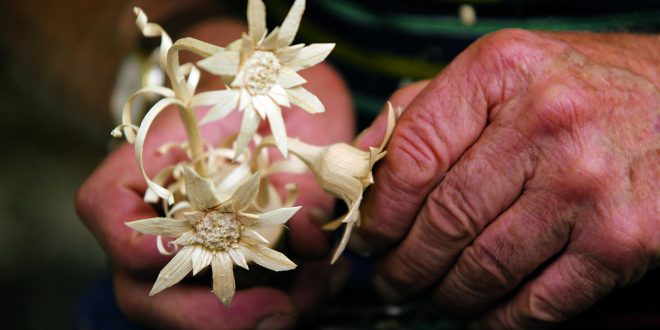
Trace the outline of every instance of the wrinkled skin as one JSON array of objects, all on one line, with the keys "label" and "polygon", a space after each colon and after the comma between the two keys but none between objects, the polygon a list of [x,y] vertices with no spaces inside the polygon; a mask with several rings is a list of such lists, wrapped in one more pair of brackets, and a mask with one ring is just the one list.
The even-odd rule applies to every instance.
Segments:
[{"label": "wrinkled skin", "polygon": [[[284,184],[297,183],[301,194],[296,204],[304,207],[287,223],[290,245],[288,253],[299,265],[289,292],[267,287],[255,287],[237,292],[228,309],[211,292],[211,283],[196,284],[180,283],[152,297],[147,296],[158,273],[171,257],[160,255],[156,248],[155,236],[139,234],[126,226],[124,222],[158,216],[156,211],[141,199],[147,186],[137,167],[132,145],[123,144],[102,163],[80,188],[76,202],[78,213],[104,249],[110,260],[116,297],[120,308],[130,318],[157,328],[206,329],[246,329],[260,327],[268,329],[289,328],[303,315],[310,312],[348,276],[347,264],[331,268],[326,257],[329,247],[327,238],[311,220],[310,212],[318,211],[327,215],[332,211],[333,198],[321,190],[311,175],[273,175],[272,182],[284,192]],[[303,141],[321,145],[350,140],[355,132],[351,106],[347,90],[338,74],[327,65],[318,65],[302,72],[306,78],[315,77],[305,86],[322,100],[327,110],[324,114],[311,115],[298,108],[283,110],[289,136],[298,137]],[[156,154],[156,149],[164,142],[184,139],[185,134],[175,109],[171,109],[155,122],[145,145],[145,161],[147,173],[153,176],[159,169],[182,159],[182,154],[172,153],[162,156]],[[206,41],[222,44],[239,37],[244,26],[229,22],[208,22],[196,27],[186,35],[195,36]],[[236,112],[220,122],[203,126],[202,133],[207,141],[218,142],[238,132],[242,114]],[[216,77],[202,82],[201,89],[222,89],[222,82]],[[269,134],[267,124],[262,123],[259,134]],[[328,122],[343,123],[343,129],[339,130]],[[198,120],[206,112],[199,111]]]},{"label": "wrinkled skin", "polygon": [[[387,298],[396,299],[428,294],[436,306],[444,311],[470,315],[486,328],[536,328],[558,323],[582,311],[613,290],[634,283],[660,262],[660,36],[540,33],[517,30],[504,30],[484,37],[473,44],[429,84],[417,84],[398,91],[392,98],[393,104],[406,107],[389,145],[387,157],[375,173],[375,184],[365,204],[365,223],[353,245],[357,250],[382,253],[374,284]],[[363,145],[373,144],[382,133],[383,115],[361,139]]]}]

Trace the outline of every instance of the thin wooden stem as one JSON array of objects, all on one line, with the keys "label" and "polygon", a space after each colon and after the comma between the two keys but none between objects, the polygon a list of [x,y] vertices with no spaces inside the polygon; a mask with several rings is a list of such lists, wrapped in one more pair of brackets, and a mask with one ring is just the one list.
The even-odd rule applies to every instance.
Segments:
[{"label": "thin wooden stem", "polygon": [[[215,52],[222,48],[190,38],[184,38],[175,42],[168,52],[167,59],[166,71],[176,95],[185,105],[185,107],[179,107],[179,113],[186,132],[193,161],[194,159],[202,159],[204,151],[200,132],[194,111],[190,105],[193,96],[188,88],[184,74],[180,67],[178,52],[182,50],[186,50],[201,56],[206,57],[210,56]],[[205,175],[205,161],[198,161],[194,163],[195,169],[201,177]]]}]

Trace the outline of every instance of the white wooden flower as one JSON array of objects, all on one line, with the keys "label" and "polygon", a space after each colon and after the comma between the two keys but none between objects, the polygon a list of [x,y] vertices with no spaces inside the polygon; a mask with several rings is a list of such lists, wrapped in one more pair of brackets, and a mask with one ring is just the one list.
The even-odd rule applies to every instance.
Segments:
[{"label": "white wooden flower", "polygon": [[266,13],[264,3],[260,0],[249,0],[247,13],[249,29],[248,34],[207,58],[198,62],[200,67],[214,74],[222,76],[229,84],[225,90],[201,93],[193,101],[194,105],[214,105],[202,121],[204,123],[221,119],[236,108],[244,113],[235,153],[240,154],[247,146],[252,136],[256,131],[261,119],[267,119],[279,150],[286,158],[287,152],[287,136],[280,106],[289,107],[293,104],[311,113],[324,112],[324,106],[317,97],[301,86],[307,81],[296,72],[317,64],[325,59],[334,47],[332,43],[304,45],[304,44],[291,45],[297,32],[305,6],[305,0],[296,0],[281,26],[276,27],[269,35],[266,30]]},{"label": "white wooden flower", "polygon": [[292,270],[297,266],[283,254],[267,247],[268,241],[256,231],[282,225],[296,213],[300,207],[281,208],[266,213],[258,214],[246,213],[258,195],[260,178],[259,172],[254,174],[230,195],[218,194],[212,181],[200,176],[188,167],[184,167],[185,184],[189,201],[195,211],[184,213],[186,220],[181,220],[170,218],[154,218],[128,222],[128,226],[145,234],[160,235],[176,238],[175,243],[183,247],[161,271],[150,293],[153,295],[179,282],[192,270],[193,275],[210,265],[213,273],[213,292],[226,306],[230,303],[235,291],[233,268],[234,264],[247,269],[250,262],[275,271]]},{"label": "white wooden flower", "polygon": [[322,189],[343,200],[348,209],[347,213],[337,219],[326,224],[323,229],[334,230],[346,223],[343,235],[336,249],[331,262],[334,263],[345,249],[354,226],[360,224],[360,214],[359,210],[365,189],[374,183],[372,172],[374,164],[384,157],[386,153],[385,148],[395,127],[396,115],[392,105],[388,102],[389,109],[387,126],[384,138],[379,147],[370,147],[369,152],[345,143],[338,143],[323,147],[306,144],[296,139],[289,139],[290,151],[304,162],[314,174],[317,181]]}]

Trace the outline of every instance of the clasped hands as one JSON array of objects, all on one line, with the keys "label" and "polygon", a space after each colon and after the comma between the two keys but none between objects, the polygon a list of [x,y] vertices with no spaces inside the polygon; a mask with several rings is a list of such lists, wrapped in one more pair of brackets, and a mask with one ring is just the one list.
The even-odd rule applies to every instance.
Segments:
[{"label": "clasped hands", "polygon": [[[660,263],[660,104],[657,36],[562,34],[507,30],[485,36],[467,49],[431,82],[413,84],[395,93],[390,100],[405,109],[387,149],[388,155],[375,173],[375,182],[363,206],[363,224],[350,245],[356,250],[374,255],[379,259],[373,285],[388,299],[398,300],[425,295],[441,310],[471,316],[487,328],[529,328],[560,322],[580,312],[616,288],[633,283]],[[130,146],[123,146],[105,161],[81,188],[77,202],[80,216],[110,256],[119,306],[131,317],[152,325],[187,328],[219,328],[288,327],[323,298],[338,271],[320,271],[318,264],[306,273],[304,266],[290,292],[261,287],[239,292],[228,311],[205,288],[179,285],[151,298],[146,296],[156,271],[168,260],[156,251],[153,237],[136,235],[123,225],[125,221],[153,216],[155,211],[141,200],[145,186],[132,159]],[[308,70],[309,88],[326,104],[326,114],[310,116],[301,111],[292,111],[286,120],[290,135],[319,144],[350,140],[354,128],[348,93],[340,78],[327,65]],[[290,223],[291,249],[303,259],[327,254],[330,244],[310,219],[310,210],[330,211],[331,199],[307,177],[298,179],[303,209]],[[385,116],[380,116],[357,141],[363,147],[378,144],[385,128]],[[174,161],[175,155],[150,162],[155,168]],[[163,120],[157,126],[170,134],[175,121]],[[207,128],[209,136],[219,138],[217,129]],[[158,144],[156,136],[150,144],[152,156]]]}]

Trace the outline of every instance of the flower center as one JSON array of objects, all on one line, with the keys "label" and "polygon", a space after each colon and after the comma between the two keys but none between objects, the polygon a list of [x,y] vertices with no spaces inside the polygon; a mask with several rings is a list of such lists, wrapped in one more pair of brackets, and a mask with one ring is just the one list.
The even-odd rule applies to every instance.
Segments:
[{"label": "flower center", "polygon": [[195,224],[196,236],[195,242],[203,245],[209,249],[215,251],[225,251],[238,246],[238,241],[241,236],[241,231],[243,227],[234,214],[214,211],[210,211],[204,215],[203,220]]},{"label": "flower center", "polygon": [[245,71],[245,85],[251,95],[266,95],[277,82],[277,80],[281,66],[278,60],[272,52],[268,51],[256,51],[253,55],[249,57],[243,66]]}]

